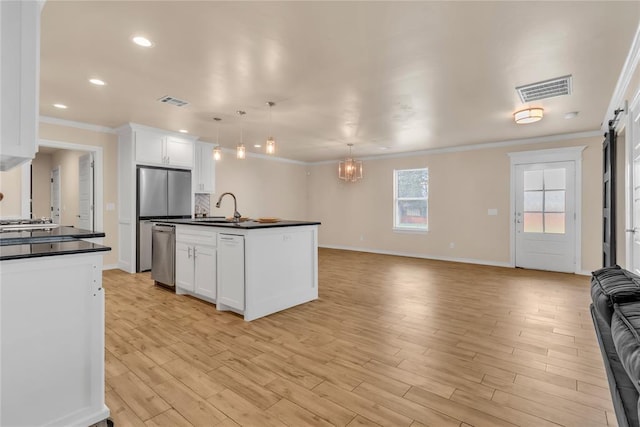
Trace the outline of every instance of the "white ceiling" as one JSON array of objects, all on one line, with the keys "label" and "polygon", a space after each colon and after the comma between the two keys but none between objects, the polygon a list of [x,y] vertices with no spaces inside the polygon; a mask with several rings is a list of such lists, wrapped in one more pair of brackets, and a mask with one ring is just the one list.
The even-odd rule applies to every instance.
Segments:
[{"label": "white ceiling", "polygon": [[[212,117],[221,117],[220,144],[231,149],[239,142],[241,126],[249,152],[271,133],[277,138],[277,156],[306,162],[342,158],[347,152],[346,143],[354,143],[355,157],[501,141],[599,129],[640,19],[640,2],[589,1],[585,2],[328,2],[48,1],[43,9],[41,55],[41,115],[111,127],[133,122],[174,131],[184,129],[206,141],[216,142],[217,127]],[[545,109],[543,121],[528,125],[515,125],[512,114],[523,107],[514,87],[572,73],[573,94],[532,103]],[[190,105],[180,108],[156,102],[165,94],[189,101]],[[155,42],[154,48],[144,49],[129,40],[140,33]],[[87,81],[96,76],[108,83],[98,88]],[[267,101],[276,102],[270,123]],[[567,121],[564,114],[579,110],[578,117]],[[68,110],[57,110],[52,103],[65,103]],[[235,111],[246,110],[241,124]]]}]

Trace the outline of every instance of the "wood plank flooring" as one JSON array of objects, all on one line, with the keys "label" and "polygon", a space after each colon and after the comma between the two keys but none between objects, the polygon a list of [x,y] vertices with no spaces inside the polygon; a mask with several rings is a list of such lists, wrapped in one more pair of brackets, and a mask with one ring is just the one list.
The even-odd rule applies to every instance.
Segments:
[{"label": "wood plank flooring", "polygon": [[389,426],[596,426],[617,425],[589,312],[589,277],[463,264],[325,249],[319,250],[319,300],[251,322],[227,312],[216,312],[214,305],[154,287],[148,273],[130,275],[114,269],[103,274],[106,293],[106,400],[116,426]]}]

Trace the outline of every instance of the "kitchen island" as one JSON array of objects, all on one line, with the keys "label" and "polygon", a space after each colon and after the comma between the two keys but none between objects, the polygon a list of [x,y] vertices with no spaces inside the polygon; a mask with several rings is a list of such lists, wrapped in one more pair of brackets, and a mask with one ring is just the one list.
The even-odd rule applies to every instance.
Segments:
[{"label": "kitchen island", "polygon": [[317,249],[317,229],[320,222],[280,220],[273,222],[245,221],[236,223],[225,220],[196,219],[192,220],[169,220],[163,222],[176,224],[176,293],[190,295],[216,304],[217,309],[232,311],[242,315],[247,322],[318,298]]},{"label": "kitchen island", "polygon": [[71,227],[47,227],[42,229],[16,230],[4,230],[0,235],[0,323],[2,342],[0,353],[0,425],[15,426],[73,425],[88,426],[106,419],[110,413],[104,402],[104,293],[102,287],[102,255],[112,249],[94,242],[104,237],[104,233],[81,230]]}]

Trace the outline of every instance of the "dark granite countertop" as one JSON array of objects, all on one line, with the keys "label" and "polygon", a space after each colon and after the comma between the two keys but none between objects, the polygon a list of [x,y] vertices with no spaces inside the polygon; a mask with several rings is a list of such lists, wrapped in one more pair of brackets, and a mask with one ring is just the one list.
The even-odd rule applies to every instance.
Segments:
[{"label": "dark granite countertop", "polygon": [[71,241],[78,239],[84,239],[105,237],[105,233],[80,229],[68,226],[60,226],[58,227],[44,230],[42,229],[37,229],[17,231],[12,231],[8,230],[0,232],[0,246],[8,245],[27,244],[50,242]]},{"label": "dark granite countertop", "polygon": [[227,222],[219,222],[222,220],[218,220],[206,218],[198,218],[196,219],[173,219],[158,221],[163,223],[183,225],[191,225],[202,226],[219,227],[235,229],[243,229],[247,230],[252,229],[274,228],[283,227],[302,226],[311,225],[320,225],[320,222],[310,221],[280,220],[278,222],[268,223],[263,223],[252,220],[244,221],[239,223]]},{"label": "dark granite countertop", "polygon": [[65,255],[95,252],[104,252],[112,250],[108,247],[80,240],[75,240],[71,241],[65,241],[42,243],[20,244],[6,245],[0,246],[0,261],[18,259],[44,257],[59,255]]}]

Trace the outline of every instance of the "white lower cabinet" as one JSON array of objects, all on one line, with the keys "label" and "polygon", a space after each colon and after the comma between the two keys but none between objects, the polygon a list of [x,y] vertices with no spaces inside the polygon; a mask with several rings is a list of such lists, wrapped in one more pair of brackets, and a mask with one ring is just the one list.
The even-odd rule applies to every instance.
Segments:
[{"label": "white lower cabinet", "polygon": [[182,227],[178,226],[176,234],[176,290],[177,294],[190,293],[214,302],[217,296],[217,285],[216,232],[198,230],[192,227]]},{"label": "white lower cabinet", "polygon": [[243,311],[245,307],[245,265],[244,242],[244,236],[219,233],[218,238],[218,288],[219,292],[218,303],[218,309],[220,310],[228,307],[236,310]]},{"label": "white lower cabinet", "polygon": [[197,245],[193,247],[194,259],[194,279],[195,293],[215,300],[217,295],[216,288],[216,249],[217,248]]}]

